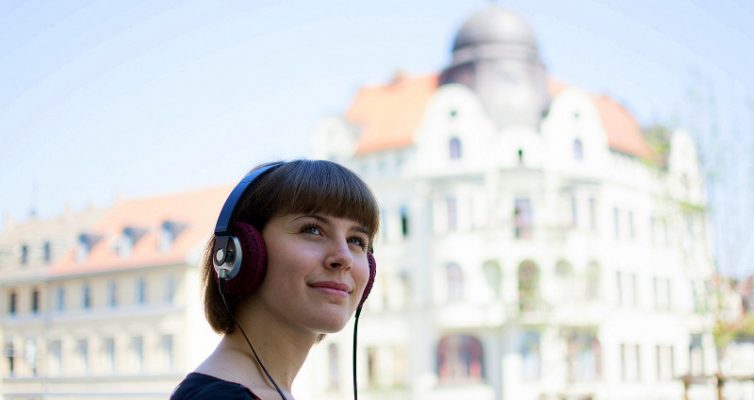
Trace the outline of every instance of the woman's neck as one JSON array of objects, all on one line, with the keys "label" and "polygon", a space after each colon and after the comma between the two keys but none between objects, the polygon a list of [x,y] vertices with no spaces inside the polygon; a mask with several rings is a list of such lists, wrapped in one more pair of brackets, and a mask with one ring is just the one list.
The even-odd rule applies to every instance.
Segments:
[{"label": "woman's neck", "polygon": [[304,331],[285,320],[271,313],[265,312],[262,307],[240,307],[241,312],[237,316],[237,323],[240,324],[259,358],[257,360],[240,329],[235,329],[222,340],[232,349],[242,353],[248,357],[250,365],[270,387],[274,387],[264,372],[266,370],[282,391],[290,393],[293,381],[303,364],[311,348],[317,340],[317,335],[311,332]]}]

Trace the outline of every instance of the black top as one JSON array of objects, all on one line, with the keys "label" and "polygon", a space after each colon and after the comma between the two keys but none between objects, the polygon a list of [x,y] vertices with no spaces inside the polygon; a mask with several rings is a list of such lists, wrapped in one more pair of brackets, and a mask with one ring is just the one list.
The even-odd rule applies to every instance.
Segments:
[{"label": "black top", "polygon": [[175,388],[169,400],[202,400],[217,399],[240,400],[262,400],[247,388],[243,385],[200,373],[193,372],[188,374],[184,380]]}]

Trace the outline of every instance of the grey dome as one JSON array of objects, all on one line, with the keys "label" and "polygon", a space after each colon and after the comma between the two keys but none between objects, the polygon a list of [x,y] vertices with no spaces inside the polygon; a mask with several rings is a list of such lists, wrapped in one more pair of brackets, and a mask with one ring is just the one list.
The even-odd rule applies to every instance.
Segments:
[{"label": "grey dome", "polygon": [[495,5],[491,5],[470,17],[462,26],[456,36],[453,46],[453,50],[486,43],[511,43],[535,46],[535,40],[533,32],[530,26],[518,15],[510,11]]}]

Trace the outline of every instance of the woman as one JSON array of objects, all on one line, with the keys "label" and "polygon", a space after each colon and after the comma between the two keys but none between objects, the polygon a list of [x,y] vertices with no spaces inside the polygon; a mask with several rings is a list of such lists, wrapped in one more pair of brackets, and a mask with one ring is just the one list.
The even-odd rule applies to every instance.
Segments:
[{"label": "woman", "polygon": [[[235,236],[243,236],[246,228],[261,233],[264,274],[257,287],[243,288],[251,279],[245,255],[237,277],[226,280],[227,271],[216,272],[217,258],[226,258],[214,243],[224,240],[217,232],[208,245],[203,268],[205,314],[213,330],[224,335],[213,353],[176,388],[170,399],[292,399],[291,386],[311,347],[326,334],[341,330],[366,297],[374,277],[374,263],[370,253],[379,218],[378,206],[367,185],[352,172],[336,163],[325,161],[298,160],[258,167],[249,174],[260,173],[259,177],[251,177],[247,188],[241,189],[237,203],[230,212]],[[247,253],[254,244],[245,244],[240,247]]]}]

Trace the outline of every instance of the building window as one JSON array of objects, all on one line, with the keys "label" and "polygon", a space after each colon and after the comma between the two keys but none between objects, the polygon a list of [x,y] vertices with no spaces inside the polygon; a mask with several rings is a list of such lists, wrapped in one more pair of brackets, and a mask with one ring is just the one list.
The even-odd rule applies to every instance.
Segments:
[{"label": "building window", "polygon": [[456,198],[453,196],[447,196],[446,199],[447,221],[447,225],[448,231],[456,231],[458,227],[457,202]]},{"label": "building window", "polygon": [[600,298],[601,269],[598,263],[592,261],[587,268],[587,274],[586,297],[587,299],[592,301],[597,300]]},{"label": "building window", "polygon": [[601,347],[599,342],[593,333],[579,332],[581,333],[573,333],[567,338],[568,348],[568,373],[570,381],[577,381],[594,380],[600,378],[602,372],[601,361]]},{"label": "building window", "polygon": [[583,146],[582,142],[579,138],[575,138],[573,142],[572,148],[573,158],[576,160],[580,161],[584,159]]},{"label": "building window", "polygon": [[627,217],[628,221],[627,221],[629,232],[629,237],[634,240],[636,236],[633,211],[627,211]]},{"label": "building window", "polygon": [[174,275],[169,275],[164,278],[164,303],[173,305],[175,299],[176,285],[176,281]]},{"label": "building window", "polygon": [[48,346],[48,350],[50,358],[50,373],[53,375],[61,374],[62,370],[62,344],[60,340],[54,340],[49,342]]},{"label": "building window", "polygon": [[118,296],[117,283],[114,281],[109,281],[107,288],[107,303],[109,307],[113,308],[117,307],[118,303]]},{"label": "building window", "polygon": [[670,279],[666,278],[662,278],[654,277],[653,282],[654,305],[656,310],[669,310],[671,307],[671,284]]},{"label": "building window", "polygon": [[620,238],[620,212],[618,208],[613,208],[613,216],[614,232],[614,236],[616,239]]},{"label": "building window", "polygon": [[338,346],[334,343],[330,343],[328,346],[328,389],[334,391],[339,389],[340,385],[340,380],[339,355]]},{"label": "building window", "polygon": [[519,351],[522,365],[521,369],[522,379],[528,381],[538,380],[541,375],[541,364],[540,341],[540,336],[539,332],[528,331],[522,334],[520,338]]},{"label": "building window", "polygon": [[143,278],[139,278],[136,280],[135,293],[135,303],[141,305],[146,304],[146,289],[147,291],[146,284],[146,280]]},{"label": "building window", "polygon": [[597,229],[597,204],[596,199],[590,197],[588,201],[589,205],[589,216],[590,220],[589,223],[590,229],[594,231],[595,230]]},{"label": "building window", "polygon": [[165,367],[167,371],[172,371],[174,367],[174,340],[172,335],[162,335],[160,340],[160,344]]},{"label": "building window", "polygon": [[139,336],[131,338],[131,352],[132,356],[133,368],[136,372],[142,372],[144,365],[144,353],[143,338]]},{"label": "building window", "polygon": [[461,267],[455,263],[450,263],[446,265],[447,298],[449,302],[459,301],[463,299],[464,293],[463,289],[464,285],[463,273]]},{"label": "building window", "polygon": [[88,343],[87,339],[79,339],[77,342],[77,351],[79,363],[79,368],[80,372],[84,374],[88,374],[89,370],[89,358]]},{"label": "building window", "polygon": [[499,299],[502,289],[502,271],[500,265],[497,261],[487,261],[482,265],[483,271],[485,277],[489,287],[495,299]]},{"label": "building window", "polygon": [[40,294],[39,290],[35,288],[32,292],[31,297],[31,311],[34,315],[39,313],[39,298]]},{"label": "building window", "polygon": [[693,334],[691,338],[689,346],[689,375],[695,376],[704,375],[706,370],[705,365],[704,349],[702,343],[702,334]]},{"label": "building window", "polygon": [[80,263],[84,262],[87,258],[93,244],[91,236],[86,234],[81,233],[78,238],[76,249],[76,261]]},{"label": "building window", "polygon": [[639,345],[633,344],[620,344],[621,370],[621,376],[623,381],[637,381],[641,378],[640,363],[640,356]]},{"label": "building window", "polygon": [[467,335],[450,335],[442,338],[438,344],[437,350],[438,370],[437,372],[441,383],[478,383],[484,381],[484,358],[483,349],[480,341],[475,337]]},{"label": "building window", "polygon": [[517,151],[517,161],[519,166],[523,166],[525,162],[523,149],[519,148]]},{"label": "building window", "polygon": [[111,373],[116,371],[116,354],[115,341],[113,337],[108,337],[103,339],[103,349],[106,367]]},{"label": "building window", "polygon": [[516,198],[514,201],[514,237],[518,239],[532,239],[533,214],[530,199],[526,198]]},{"label": "building window", "polygon": [[59,312],[60,312],[64,311],[65,307],[65,292],[64,287],[60,286],[59,285],[56,289],[55,296],[55,310]]},{"label": "building window", "polygon": [[625,306],[636,306],[638,302],[638,299],[636,295],[637,291],[637,282],[635,273],[628,273],[616,271],[617,295],[618,304]]},{"label": "building window", "polygon": [[82,285],[82,293],[81,297],[82,301],[81,306],[83,310],[91,309],[92,305],[91,296],[91,286],[87,283],[86,283]]},{"label": "building window", "polygon": [[656,345],[656,369],[657,379],[661,381],[671,381],[675,379],[674,351],[674,347],[671,345]]},{"label": "building window", "polygon": [[17,294],[15,291],[11,291],[9,295],[8,312],[8,314],[12,316],[17,314]]},{"label": "building window", "polygon": [[518,268],[518,279],[519,307],[520,311],[529,311],[533,310],[537,307],[539,300],[539,271],[537,266],[531,261],[528,260],[521,263]]},{"label": "building window", "polygon": [[52,260],[52,246],[50,241],[45,241],[43,245],[43,260],[45,264],[49,264]]},{"label": "building window", "polygon": [[449,158],[452,160],[456,160],[462,158],[462,150],[461,143],[460,139],[456,137],[452,137],[449,141]]},{"label": "building window", "polygon": [[405,238],[409,236],[410,229],[409,226],[409,215],[408,208],[405,206],[401,206],[400,209],[400,214],[401,232],[403,237]]},{"label": "building window", "polygon": [[175,224],[171,221],[164,221],[160,229],[160,233],[158,245],[159,246],[158,251],[165,252],[171,249],[172,246],[175,239]]},{"label": "building window", "polygon": [[367,369],[368,385],[371,387],[375,387],[379,386],[379,373],[377,355],[377,349],[374,347],[369,347],[366,349],[367,355]]},{"label": "building window", "polygon": [[7,364],[7,375],[11,377],[15,376],[15,351],[14,346],[12,342],[6,342],[5,347],[5,356]]},{"label": "building window", "polygon": [[578,200],[575,194],[571,194],[570,198],[571,214],[571,223],[572,227],[578,227],[579,222],[578,219]]},{"label": "building window", "polygon": [[20,258],[19,260],[21,265],[27,265],[29,261],[29,245],[24,243],[25,244],[21,244],[20,249]]},{"label": "building window", "polygon": [[567,301],[580,300],[579,296],[583,293],[578,286],[578,282],[575,277],[573,266],[567,260],[559,260],[555,266],[555,273],[559,290],[559,296],[561,301]]}]

